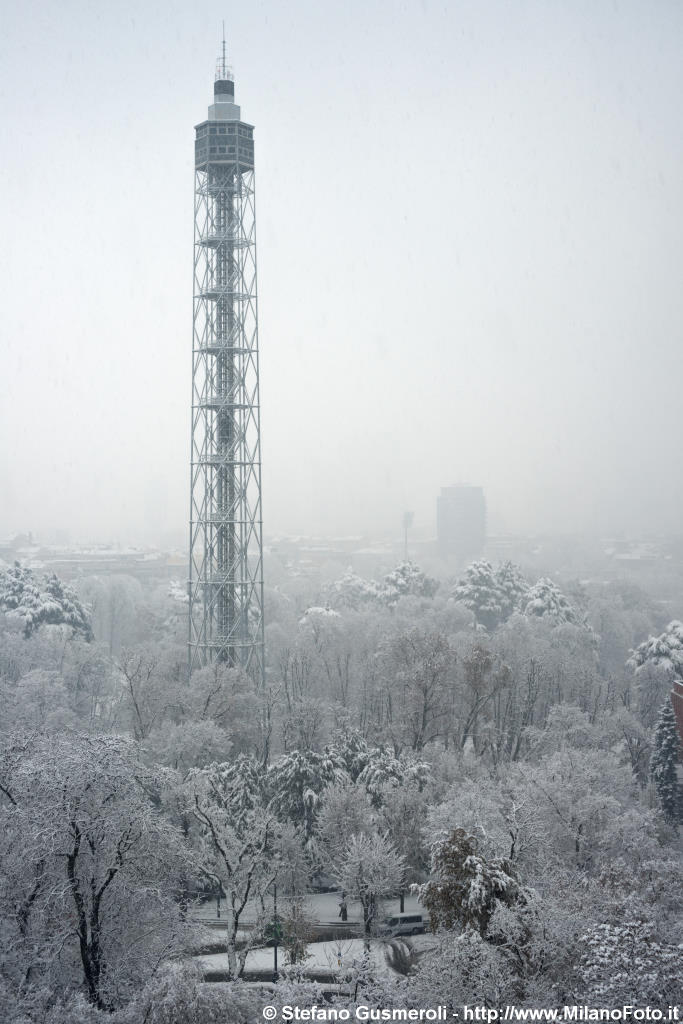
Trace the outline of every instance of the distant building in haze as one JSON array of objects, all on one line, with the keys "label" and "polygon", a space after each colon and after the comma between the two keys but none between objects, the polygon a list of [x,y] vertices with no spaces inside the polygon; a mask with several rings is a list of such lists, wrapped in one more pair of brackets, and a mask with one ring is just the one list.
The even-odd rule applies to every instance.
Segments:
[{"label": "distant building in haze", "polygon": [[463,566],[482,555],[486,539],[486,504],[482,487],[462,484],[444,488],[437,500],[437,538],[438,552],[441,557]]}]

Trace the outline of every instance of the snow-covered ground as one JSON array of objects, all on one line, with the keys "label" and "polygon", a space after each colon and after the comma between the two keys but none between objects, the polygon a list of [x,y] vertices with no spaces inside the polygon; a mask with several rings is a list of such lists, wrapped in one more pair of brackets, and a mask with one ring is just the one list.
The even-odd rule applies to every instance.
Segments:
[{"label": "snow-covered ground", "polygon": [[[341,896],[339,892],[309,894],[304,899],[306,916],[312,921],[323,923],[339,923],[339,904]],[[211,901],[194,908],[192,915],[195,919],[203,921],[217,921],[216,902]],[[347,904],[348,908],[348,921],[362,922],[362,909],[360,903],[348,900]],[[250,903],[241,918],[244,924],[253,923],[259,915],[260,907],[256,904]],[[399,899],[383,901],[380,917],[399,913]],[[422,909],[413,895],[405,895],[405,913],[420,913]],[[286,916],[290,902],[289,898],[278,896],[277,907],[279,916]],[[223,919],[225,906],[223,900],[221,912]],[[266,907],[270,909],[268,902]]]},{"label": "snow-covered ground", "polygon": [[[363,957],[364,949],[364,941],[358,938],[308,944],[309,957],[303,965],[304,971],[329,970],[336,973],[344,973]],[[247,971],[267,971],[273,969],[274,957],[273,948],[259,948],[249,952],[245,967]],[[203,970],[208,972],[228,971],[228,959],[226,954],[214,954],[194,958]],[[387,969],[385,954],[386,944],[380,940],[372,940],[370,953],[373,964],[377,970]],[[428,934],[413,937],[409,940],[417,949],[426,949],[434,944],[434,937]],[[281,947],[278,952],[278,963],[281,970],[284,964],[284,952]]]}]

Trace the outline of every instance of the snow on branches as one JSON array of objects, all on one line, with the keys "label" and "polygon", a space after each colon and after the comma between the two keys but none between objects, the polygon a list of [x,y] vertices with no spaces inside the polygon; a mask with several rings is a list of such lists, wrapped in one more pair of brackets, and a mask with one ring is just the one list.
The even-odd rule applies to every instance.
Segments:
[{"label": "snow on branches", "polygon": [[159,813],[155,804],[172,777],[162,769],[149,769],[142,763],[137,745],[128,738],[113,736],[91,737],[72,733],[59,736],[18,734],[8,738],[0,753],[0,915],[6,935],[6,948],[15,951],[3,970],[5,980],[20,988],[30,972],[34,984],[75,988],[79,982],[93,1007],[110,1010],[126,1001],[153,974],[160,962],[179,949],[181,932],[180,911],[172,894],[190,865],[180,832]]},{"label": "snow on branches", "polygon": [[75,634],[81,634],[86,641],[93,640],[89,614],[78,599],[74,591],[53,574],[38,578],[29,568],[24,568],[17,562],[13,567],[0,572],[0,610],[22,622],[25,638],[30,637],[42,624],[69,626]]},{"label": "snow on branches", "polygon": [[580,615],[551,579],[544,577],[536,582],[529,590],[524,600],[522,610],[527,617],[535,617],[548,618],[559,624],[567,623],[575,625],[581,625]]},{"label": "snow on branches", "polygon": [[366,580],[349,570],[341,578],[325,588],[325,599],[330,607],[358,609],[365,604],[376,602],[393,609],[401,598],[409,596],[430,598],[434,596],[439,586],[438,581],[427,575],[410,561],[404,561],[398,565],[380,581]]},{"label": "snow on branches", "polygon": [[498,904],[512,906],[525,900],[524,891],[518,882],[510,861],[503,859],[485,859],[478,851],[476,839],[461,828],[455,828],[446,839],[437,841],[432,848],[431,878],[419,888],[419,900],[428,909],[433,930],[441,928],[452,929],[458,926],[475,928],[482,936],[486,935],[489,922]]},{"label": "snow on branches", "polygon": [[632,652],[627,664],[638,673],[648,665],[654,666],[661,669],[670,676],[683,681],[683,623],[677,620],[670,622],[662,634],[656,637],[650,636],[636,648]]},{"label": "snow on branches", "polygon": [[375,807],[381,804],[385,786],[394,787],[415,785],[421,792],[430,777],[431,768],[428,763],[411,758],[398,759],[387,751],[373,750],[365,767],[358,777],[358,782],[365,787]]},{"label": "snow on branches", "polygon": [[402,888],[405,872],[404,861],[387,836],[375,833],[371,834],[363,833],[351,836],[342,850],[333,861],[332,873],[344,892],[362,904],[365,935],[369,935],[376,917],[378,900],[385,896],[394,895]]},{"label": "snow on branches", "polygon": [[266,786],[271,797],[275,802],[281,814],[299,825],[307,844],[313,839],[316,811],[321,794],[326,786],[344,781],[348,777],[343,759],[337,751],[326,747],[322,753],[309,750],[295,750],[280,757],[269,767],[266,777]]},{"label": "snow on branches", "polygon": [[649,926],[639,921],[628,921],[621,925],[598,924],[580,938],[584,951],[579,964],[580,996],[583,1001],[596,1006],[611,1007],[630,1003],[666,1007],[680,999],[681,950],[673,945],[655,941]]},{"label": "snow on branches", "polygon": [[518,567],[509,561],[501,565],[496,569],[484,559],[471,563],[467,568],[463,577],[457,581],[451,592],[452,598],[472,611],[479,625],[490,631],[494,629],[508,618],[514,611],[518,610],[529,588],[526,580]]},{"label": "snow on branches", "polygon": [[407,596],[425,597],[430,598],[434,596],[438,588],[438,582],[425,574],[413,563],[409,561],[404,561],[382,579],[379,589],[379,595],[381,600],[390,607],[394,606],[400,598]]}]

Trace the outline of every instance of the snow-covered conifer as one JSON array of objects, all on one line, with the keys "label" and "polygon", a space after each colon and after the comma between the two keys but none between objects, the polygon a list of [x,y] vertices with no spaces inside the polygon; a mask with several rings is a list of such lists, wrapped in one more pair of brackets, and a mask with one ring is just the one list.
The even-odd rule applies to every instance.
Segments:
[{"label": "snow-covered conifer", "polygon": [[681,809],[681,797],[677,771],[677,766],[681,759],[681,742],[678,734],[674,712],[669,700],[667,700],[661,710],[655,733],[653,750],[650,762],[650,771],[663,812],[669,821],[676,822],[680,819]]},{"label": "snow-covered conifer", "polygon": [[382,799],[382,792],[386,786],[398,787],[407,784],[415,784],[421,791],[429,778],[431,770],[429,764],[409,757],[397,758],[385,750],[375,749],[369,753],[366,766],[358,777],[358,783],[366,788],[374,806],[380,806]]},{"label": "snow-covered conifer", "polygon": [[343,758],[346,769],[354,782],[366,766],[373,753],[362,734],[358,730],[346,727],[334,731],[332,738],[332,745],[336,752]]},{"label": "snow-covered conifer", "polygon": [[520,886],[510,862],[504,859],[486,860],[478,851],[476,839],[461,828],[455,828],[447,838],[435,842],[432,851],[431,877],[419,890],[419,900],[429,911],[432,929],[472,926],[484,937],[492,915],[498,903],[510,906],[525,900],[524,891]]},{"label": "snow-covered conifer", "polygon": [[466,607],[474,614],[478,624],[489,630],[495,629],[506,617],[505,610],[509,602],[508,594],[503,590],[499,579],[491,564],[484,559],[471,563],[467,568],[463,577],[457,581],[451,592],[452,598]]},{"label": "snow-covered conifer", "polygon": [[529,590],[529,584],[519,567],[514,563],[508,560],[496,569],[496,579],[501,596],[501,603],[504,620],[519,608]]},{"label": "snow-covered conifer", "polygon": [[37,577],[30,569],[21,567],[18,562],[13,567],[0,572],[0,610],[22,621],[25,637],[29,637],[42,625],[65,625],[88,641],[92,640],[92,632],[88,613],[77,597],[74,591],[53,574],[46,577]]},{"label": "snow-covered conifer", "polygon": [[580,617],[574,607],[551,579],[545,577],[540,579],[531,587],[526,595],[522,610],[527,617],[534,617],[549,618],[558,624],[567,623],[576,625],[580,624]]},{"label": "snow-covered conifer", "polygon": [[241,754],[234,761],[211,765],[209,769],[212,787],[220,801],[229,811],[238,827],[243,826],[254,811],[263,804],[265,780],[263,767],[254,758]]},{"label": "snow-covered conifer", "polygon": [[302,833],[306,843],[310,842],[314,835],[317,807],[322,792],[329,785],[346,781],[349,777],[343,760],[337,751],[326,747],[322,753],[309,750],[295,750],[280,757],[269,767],[266,777],[266,787],[280,815],[294,824]]},{"label": "snow-covered conifer", "polygon": [[632,652],[627,664],[638,672],[647,665],[654,665],[673,677],[683,680],[683,623],[675,619],[668,624],[663,633],[656,637],[650,636]]},{"label": "snow-covered conifer", "polygon": [[400,598],[410,595],[417,597],[432,598],[438,589],[438,581],[428,576],[413,563],[409,561],[404,561],[384,577],[378,589],[382,602],[392,608]]}]

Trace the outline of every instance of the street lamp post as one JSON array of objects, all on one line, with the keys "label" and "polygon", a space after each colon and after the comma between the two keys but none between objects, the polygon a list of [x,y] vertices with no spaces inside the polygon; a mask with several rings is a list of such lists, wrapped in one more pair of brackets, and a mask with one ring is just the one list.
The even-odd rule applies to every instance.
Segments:
[{"label": "street lamp post", "polygon": [[278,981],[278,937],[279,933],[278,929],[277,908],[277,886],[274,882],[273,889],[273,925],[274,947],[274,957],[273,980],[274,983]]}]

